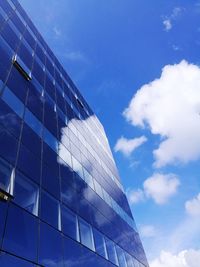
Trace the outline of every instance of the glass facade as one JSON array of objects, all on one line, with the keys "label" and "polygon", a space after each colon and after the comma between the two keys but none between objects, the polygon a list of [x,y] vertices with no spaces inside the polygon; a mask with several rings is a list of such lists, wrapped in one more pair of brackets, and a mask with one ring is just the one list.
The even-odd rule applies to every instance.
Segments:
[{"label": "glass facade", "polygon": [[130,208],[120,180],[116,166],[102,125],[31,21],[17,0],[0,0],[0,7],[0,266],[50,266],[110,267],[114,266],[125,267],[149,267],[146,258]]}]

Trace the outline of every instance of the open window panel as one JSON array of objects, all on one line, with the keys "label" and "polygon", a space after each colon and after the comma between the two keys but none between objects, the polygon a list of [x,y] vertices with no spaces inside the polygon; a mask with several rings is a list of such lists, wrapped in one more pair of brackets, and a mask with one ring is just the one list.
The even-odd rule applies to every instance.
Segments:
[{"label": "open window panel", "polygon": [[13,194],[14,180],[15,172],[11,165],[1,158],[0,159],[0,201],[9,201],[13,198]]},{"label": "open window panel", "polygon": [[31,75],[31,71],[29,69],[20,58],[19,56],[15,54],[12,59],[12,62],[13,64],[16,68],[28,82],[29,81],[32,79]]}]

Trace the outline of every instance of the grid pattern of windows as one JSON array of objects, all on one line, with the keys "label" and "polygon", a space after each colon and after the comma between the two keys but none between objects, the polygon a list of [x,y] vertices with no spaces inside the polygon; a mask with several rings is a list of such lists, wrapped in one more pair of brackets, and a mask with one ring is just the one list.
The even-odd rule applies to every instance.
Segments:
[{"label": "grid pattern of windows", "polygon": [[[12,266],[72,266],[89,266],[89,258],[92,266],[109,266],[142,267],[148,265],[126,197],[124,193],[106,136],[103,127],[28,17],[17,0],[1,0],[0,5],[0,129],[0,211],[2,215],[0,219],[0,265],[4,265],[5,261]],[[5,202],[5,195],[10,197],[11,203]],[[89,257],[85,256],[88,252]]]}]

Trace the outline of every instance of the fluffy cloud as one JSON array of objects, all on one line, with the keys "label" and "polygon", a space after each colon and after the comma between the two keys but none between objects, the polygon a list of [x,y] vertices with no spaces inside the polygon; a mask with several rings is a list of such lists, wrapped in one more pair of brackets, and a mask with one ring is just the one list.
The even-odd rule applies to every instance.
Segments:
[{"label": "fluffy cloud", "polygon": [[166,31],[168,31],[172,28],[172,24],[170,19],[165,19],[163,22],[164,27]]},{"label": "fluffy cloud", "polygon": [[187,201],[185,204],[185,208],[187,213],[192,216],[200,216],[200,192],[196,197],[192,199]]},{"label": "fluffy cloud", "polygon": [[176,255],[169,252],[163,251],[161,252],[160,257],[154,260],[150,263],[150,267],[199,267],[200,259],[200,250],[196,250],[190,249],[191,250],[186,250],[182,251],[177,254]]},{"label": "fluffy cloud", "polygon": [[197,65],[191,64],[183,60],[178,64],[165,66],[162,70],[161,77],[148,84],[146,84],[140,88],[132,99],[128,107],[124,112],[125,118],[135,126],[139,126],[150,129],[152,134],[159,134],[161,137],[161,142],[158,148],[153,151],[155,159],[155,167],[161,167],[170,164],[177,164],[177,162],[186,163],[193,160],[197,160],[200,156],[200,73],[200,69]]},{"label": "fluffy cloud", "polygon": [[155,226],[149,225],[142,225],[139,229],[139,230],[141,237],[146,238],[154,237],[156,233],[156,231],[154,227]]},{"label": "fluffy cloud", "polygon": [[127,195],[128,199],[130,204],[133,204],[143,201],[145,197],[143,190],[139,189],[138,190],[134,191],[136,190],[128,190]]},{"label": "fluffy cloud", "polygon": [[172,26],[172,21],[176,20],[184,10],[184,9],[179,7],[175,7],[170,15],[168,16],[163,17],[163,23],[165,31],[167,31],[171,30]]},{"label": "fluffy cloud", "polygon": [[179,180],[175,174],[166,174],[154,173],[153,175],[146,180],[145,181],[143,185],[146,196],[151,198],[158,204],[163,204],[167,202],[170,197],[174,195],[177,191],[177,189],[180,184]]},{"label": "fluffy cloud", "polygon": [[138,138],[131,139],[127,139],[122,136],[117,142],[114,148],[115,152],[121,151],[125,156],[130,156],[131,153],[137,148],[147,141],[147,138],[144,136],[142,136]]}]

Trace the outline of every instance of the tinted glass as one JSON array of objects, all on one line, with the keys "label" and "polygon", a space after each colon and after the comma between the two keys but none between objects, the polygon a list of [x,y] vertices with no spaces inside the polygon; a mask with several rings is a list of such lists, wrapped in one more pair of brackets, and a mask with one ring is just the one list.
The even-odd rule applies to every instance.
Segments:
[{"label": "tinted glass", "polygon": [[67,237],[64,237],[64,267],[83,267],[82,260],[81,250],[82,246],[75,241]]},{"label": "tinted glass", "polygon": [[62,206],[62,230],[63,232],[71,237],[76,240],[79,241],[79,236],[78,223],[76,214],[74,213],[66,207],[64,206]]},{"label": "tinted glass", "polygon": [[51,225],[55,227],[60,230],[61,229],[60,224],[60,214],[59,203],[56,199],[46,192],[44,191],[42,191],[41,198],[41,219],[42,219]]},{"label": "tinted glass", "polygon": [[80,233],[81,239],[81,243],[92,250],[96,250],[94,248],[93,235],[91,226],[86,222],[84,220],[80,219],[79,220]]},{"label": "tinted glass", "polygon": [[114,243],[110,240],[106,239],[106,244],[108,256],[108,258],[110,261],[118,266],[119,266],[119,265],[118,261],[115,247]]},{"label": "tinted glass", "polygon": [[29,125],[36,134],[41,137],[42,133],[42,125],[40,121],[39,121],[27,108],[25,112],[25,116],[24,118],[25,122]]},{"label": "tinted glass", "polygon": [[120,267],[127,267],[127,265],[125,255],[123,251],[120,247],[117,246],[116,249],[118,258],[119,264]]},{"label": "tinted glass", "polygon": [[22,174],[18,173],[17,173],[15,178],[14,197],[14,201],[19,205],[27,210],[37,216],[38,215],[38,211],[39,193],[39,189],[37,185],[30,180],[23,176]]},{"label": "tinted glass", "polygon": [[60,232],[59,232],[51,227],[44,223],[41,223],[40,228],[40,234],[39,253],[39,263],[47,267],[63,267],[62,250],[62,240]]},{"label": "tinted glass", "polygon": [[9,208],[8,212],[8,216],[6,225],[5,236],[3,242],[3,249],[12,253],[18,256],[34,261],[36,261],[37,253],[38,228],[38,220],[32,215],[28,213],[24,210],[16,206],[12,205]]},{"label": "tinted glass", "polygon": [[1,189],[9,193],[10,191],[10,185],[12,169],[11,165],[6,162],[6,161],[1,158],[0,159],[0,189]]},{"label": "tinted glass", "polygon": [[24,109],[24,105],[23,104],[10,90],[11,89],[6,88],[6,90],[4,92],[2,97],[5,102],[14,110],[16,114],[18,114],[19,117],[22,117]]},{"label": "tinted glass", "polygon": [[102,234],[98,231],[94,229],[93,228],[94,239],[96,252],[100,255],[107,259],[107,252],[104,238]]},{"label": "tinted glass", "polygon": [[14,256],[8,255],[10,254],[5,253],[1,252],[3,253],[0,253],[0,266],[5,267],[35,267],[35,265],[24,260],[18,258]]}]

